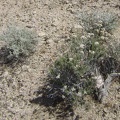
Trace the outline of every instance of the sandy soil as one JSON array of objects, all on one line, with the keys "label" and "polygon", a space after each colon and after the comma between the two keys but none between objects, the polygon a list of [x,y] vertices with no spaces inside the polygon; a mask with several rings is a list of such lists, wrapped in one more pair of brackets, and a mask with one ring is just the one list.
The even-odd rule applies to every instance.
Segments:
[{"label": "sandy soil", "polygon": [[[18,0],[20,1],[14,0],[0,0],[0,29],[1,29],[0,33],[2,33],[8,26],[12,25],[23,26],[28,28],[33,31],[37,32],[38,36],[40,40],[35,53],[22,64],[19,64],[17,67],[13,68],[5,66],[0,66],[0,120],[57,120],[56,116],[49,114],[46,108],[42,106],[35,104],[30,104],[30,100],[36,97],[35,92],[39,87],[44,85],[46,76],[48,72],[49,67],[62,52],[61,46],[64,45],[64,41],[68,39],[71,33],[71,31],[78,23],[76,17],[76,13],[85,10],[94,10],[103,9],[111,11],[117,13],[120,19],[120,0],[60,0]],[[102,104],[97,103],[90,98],[86,98],[87,106],[80,107],[76,108],[75,112],[75,116],[78,114],[81,120],[120,120],[120,88],[118,80],[111,85],[108,99]],[[118,30],[115,33],[116,37],[120,39],[120,30],[118,26]],[[75,117],[73,118],[69,118],[69,120],[73,120]]]}]

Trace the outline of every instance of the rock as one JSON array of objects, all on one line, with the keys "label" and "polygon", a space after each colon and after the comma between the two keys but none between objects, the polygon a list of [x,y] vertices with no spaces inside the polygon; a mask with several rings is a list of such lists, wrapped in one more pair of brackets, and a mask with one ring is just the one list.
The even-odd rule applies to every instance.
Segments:
[{"label": "rock", "polygon": [[46,42],[45,40],[41,40],[38,44],[38,46],[40,46],[47,43]]},{"label": "rock", "polygon": [[29,25],[25,26],[28,28],[32,28],[34,26]]},{"label": "rock", "polygon": [[83,29],[84,28],[80,25],[77,24],[75,25],[74,26],[71,30],[72,33],[82,33]]},{"label": "rock", "polygon": [[4,77],[7,77],[9,74],[8,70],[7,72],[6,70],[3,74]]},{"label": "rock", "polygon": [[5,41],[0,41],[0,49],[6,45]]},{"label": "rock", "polygon": [[62,3],[63,4],[68,4],[69,2],[69,0],[63,0]]},{"label": "rock", "polygon": [[110,111],[106,108],[104,108],[103,111],[104,113],[108,113]]},{"label": "rock", "polygon": [[38,35],[40,37],[45,37],[46,35],[46,33],[41,31]]},{"label": "rock", "polygon": [[72,14],[76,14],[74,13],[76,12],[74,8],[70,8],[66,10],[68,11]]},{"label": "rock", "polygon": [[54,44],[54,40],[53,39],[49,39],[45,42],[51,46],[55,45]]},{"label": "rock", "polygon": [[51,25],[52,26],[57,26],[61,23],[60,22],[57,18],[56,21],[55,19]]},{"label": "rock", "polygon": [[23,72],[24,71],[28,71],[29,67],[30,66],[24,65],[22,67]]},{"label": "rock", "polygon": [[34,11],[33,10],[33,14],[36,14],[38,12]]},{"label": "rock", "polygon": [[15,74],[18,75],[21,73],[21,69],[20,71],[19,69],[15,71]]}]

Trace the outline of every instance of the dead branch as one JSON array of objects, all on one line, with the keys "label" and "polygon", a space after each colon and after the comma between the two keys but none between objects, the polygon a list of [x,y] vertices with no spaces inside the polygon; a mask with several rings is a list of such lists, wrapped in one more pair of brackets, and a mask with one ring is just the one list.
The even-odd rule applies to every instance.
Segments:
[{"label": "dead branch", "polygon": [[96,86],[98,94],[98,100],[101,102],[103,102],[106,97],[108,94],[108,90],[110,85],[112,81],[113,80],[115,80],[113,79],[119,76],[120,76],[120,73],[110,73],[112,74],[108,74],[107,78],[105,81],[101,75],[100,75],[96,77],[93,78],[96,78]]}]

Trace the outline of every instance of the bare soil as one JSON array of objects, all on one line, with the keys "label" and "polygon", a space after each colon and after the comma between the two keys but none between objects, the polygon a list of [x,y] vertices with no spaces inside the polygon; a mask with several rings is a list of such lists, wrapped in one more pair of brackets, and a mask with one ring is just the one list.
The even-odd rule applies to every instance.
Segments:
[{"label": "bare soil", "polygon": [[[99,9],[111,11],[117,13],[120,19],[120,0],[18,0],[20,1],[14,0],[0,0],[0,33],[2,33],[7,27],[11,25],[16,26],[26,27],[31,30],[35,31],[40,39],[36,49],[36,52],[31,56],[23,63],[18,65],[15,67],[5,66],[7,65],[0,66],[0,120],[57,120],[56,115],[50,114],[44,106],[30,103],[30,100],[36,97],[35,92],[40,87],[44,85],[46,76],[47,76],[50,65],[57,59],[57,57],[61,55],[62,51],[62,47],[65,41],[69,39],[70,35],[73,34],[71,31],[78,23],[76,16],[76,14],[84,10],[99,10]],[[101,104],[95,101],[91,97],[86,97],[86,106],[83,106],[75,108],[75,114],[73,118],[69,118],[69,120],[74,120],[78,114],[80,120],[120,120],[120,86],[119,81],[114,81],[110,88],[108,97],[105,102]],[[120,40],[120,25],[115,32],[115,35],[118,39],[118,43]]]}]

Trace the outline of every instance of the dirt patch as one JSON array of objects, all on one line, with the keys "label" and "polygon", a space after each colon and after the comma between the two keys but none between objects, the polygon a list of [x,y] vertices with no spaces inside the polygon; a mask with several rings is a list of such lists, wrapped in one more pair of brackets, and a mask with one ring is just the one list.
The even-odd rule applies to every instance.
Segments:
[{"label": "dirt patch", "polygon": [[[13,68],[5,66],[1,66],[0,69],[0,120],[55,120],[57,119],[55,115],[50,114],[44,106],[40,106],[35,104],[31,104],[29,101],[36,97],[35,92],[39,87],[44,85],[45,81],[50,65],[56,60],[58,56],[60,56],[63,50],[62,50],[61,46],[64,45],[64,41],[68,39],[71,33],[71,29],[79,22],[76,19],[76,12],[84,10],[95,10],[101,9],[110,10],[114,12],[120,16],[120,4],[119,0],[109,1],[105,0],[87,0],[83,1],[77,0],[66,0],[68,1],[60,0],[18,0],[20,1],[12,0],[0,0],[0,24],[1,34],[8,26],[13,25],[22,26],[26,27],[33,31],[37,32],[38,36],[40,40],[37,46],[36,52],[22,64],[19,64],[17,67]],[[117,81],[111,85],[110,90],[109,96],[105,103],[101,104],[97,103],[90,98],[86,97],[87,107],[83,106],[76,108],[74,118],[69,118],[69,120],[74,119],[78,114],[80,119],[87,120],[106,120],[104,119],[114,120],[112,119],[118,120],[120,117],[120,91],[119,82]],[[120,38],[119,33],[119,28],[115,35],[118,38]]]}]

